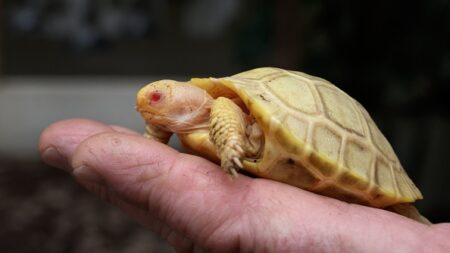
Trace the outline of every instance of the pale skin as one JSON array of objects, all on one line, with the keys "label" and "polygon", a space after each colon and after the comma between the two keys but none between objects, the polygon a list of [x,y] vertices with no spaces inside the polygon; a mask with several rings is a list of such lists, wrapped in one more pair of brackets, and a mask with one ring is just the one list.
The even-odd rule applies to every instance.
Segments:
[{"label": "pale skin", "polygon": [[232,180],[215,164],[199,157],[180,153],[167,146],[155,141],[149,140],[126,128],[106,125],[96,121],[84,119],[71,119],[54,123],[44,130],[40,138],[39,147],[43,160],[50,165],[68,171],[80,184],[107,201],[120,208],[131,217],[165,239],[179,252],[450,252],[450,223],[444,223],[427,226],[388,211],[346,203],[312,193],[287,185],[268,180],[248,177],[242,175]]}]

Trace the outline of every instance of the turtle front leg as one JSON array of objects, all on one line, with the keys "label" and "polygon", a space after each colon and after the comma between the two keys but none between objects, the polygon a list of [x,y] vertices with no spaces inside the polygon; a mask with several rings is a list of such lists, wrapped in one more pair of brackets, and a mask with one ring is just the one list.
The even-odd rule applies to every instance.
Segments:
[{"label": "turtle front leg", "polygon": [[210,139],[216,148],[221,161],[221,166],[224,171],[233,176],[237,176],[237,170],[244,168],[241,162],[245,155],[248,141],[246,134],[246,123],[245,115],[239,106],[238,106],[230,99],[224,97],[220,97],[214,100],[211,110],[210,123]]},{"label": "turtle front leg", "polygon": [[162,143],[167,144],[170,138],[173,133],[165,131],[155,126],[148,124],[146,124],[144,136],[145,137],[148,139],[154,140]]}]

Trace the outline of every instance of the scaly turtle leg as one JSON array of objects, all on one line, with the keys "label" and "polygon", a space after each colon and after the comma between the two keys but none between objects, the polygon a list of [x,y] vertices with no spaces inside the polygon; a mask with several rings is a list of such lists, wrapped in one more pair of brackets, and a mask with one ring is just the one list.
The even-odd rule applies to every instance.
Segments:
[{"label": "scaly turtle leg", "polygon": [[431,225],[432,223],[425,217],[421,215],[415,206],[409,203],[403,203],[401,204],[396,204],[391,206],[387,208],[386,209],[394,212],[399,214],[417,221],[427,225]]},{"label": "scaly turtle leg", "polygon": [[232,100],[224,97],[220,97],[213,101],[210,117],[210,139],[216,147],[219,156],[221,160],[221,167],[229,174],[233,176],[237,176],[237,170],[242,169],[243,168],[242,159],[250,155],[255,154],[259,151],[260,145],[253,139],[257,139],[257,137],[249,139],[248,134],[248,128],[252,132],[259,133],[253,129],[258,127],[255,125],[249,125],[247,117],[243,112],[240,107],[235,104]]},{"label": "scaly turtle leg", "polygon": [[154,140],[162,143],[167,144],[170,138],[173,133],[165,131],[155,126],[148,124],[146,124],[144,136],[145,137],[148,139]]}]

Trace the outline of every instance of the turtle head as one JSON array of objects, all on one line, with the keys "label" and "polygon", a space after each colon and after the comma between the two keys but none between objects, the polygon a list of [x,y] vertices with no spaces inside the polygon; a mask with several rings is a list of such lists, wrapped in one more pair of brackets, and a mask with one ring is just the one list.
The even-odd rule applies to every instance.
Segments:
[{"label": "turtle head", "polygon": [[170,80],[160,80],[147,85],[140,90],[137,95],[137,109],[148,124],[156,126],[168,131],[178,133],[187,132],[207,126],[212,99],[205,90],[199,88],[189,83]]}]

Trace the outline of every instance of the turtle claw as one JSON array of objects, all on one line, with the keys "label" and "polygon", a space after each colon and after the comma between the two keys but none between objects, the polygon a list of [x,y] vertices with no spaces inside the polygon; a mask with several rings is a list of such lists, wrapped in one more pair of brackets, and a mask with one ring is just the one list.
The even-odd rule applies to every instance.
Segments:
[{"label": "turtle claw", "polygon": [[[236,144],[235,149],[241,154],[245,153],[242,147],[238,145],[237,146]],[[232,160],[237,159],[239,163],[240,164],[241,164],[238,158],[236,157]],[[242,167],[242,165],[239,166]]]},{"label": "turtle claw", "polygon": [[237,171],[233,168],[232,167],[229,171],[229,173],[230,173],[232,178],[237,178],[238,176],[238,175]]},{"label": "turtle claw", "polygon": [[234,157],[233,159],[234,165],[238,167],[238,169],[243,169],[243,166],[239,158],[238,157]]},{"label": "turtle claw", "polygon": [[235,157],[223,160],[221,166],[223,170],[233,178],[236,178],[238,175],[238,171],[241,169],[243,169],[243,165],[239,157]]},{"label": "turtle claw", "polygon": [[236,178],[238,175],[237,171],[244,168],[239,158],[237,157],[233,157],[231,164],[231,165],[227,170],[228,174],[229,172],[233,178]]}]

